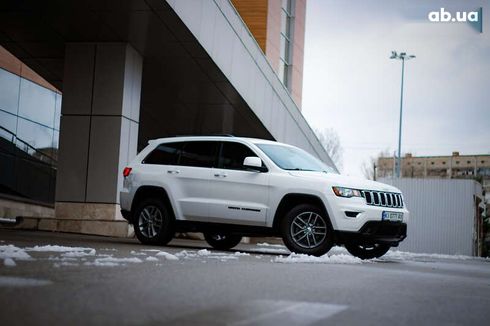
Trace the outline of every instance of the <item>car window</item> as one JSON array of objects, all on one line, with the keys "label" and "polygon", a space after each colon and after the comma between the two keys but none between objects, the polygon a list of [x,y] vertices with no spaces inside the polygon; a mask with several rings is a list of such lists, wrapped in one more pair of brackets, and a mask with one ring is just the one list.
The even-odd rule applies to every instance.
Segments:
[{"label": "car window", "polygon": [[205,141],[195,141],[193,142],[186,142],[181,153],[180,160],[180,165],[188,166],[203,167],[212,167],[216,165],[215,163],[216,159],[219,142]]},{"label": "car window", "polygon": [[225,169],[247,170],[243,165],[244,157],[253,156],[257,156],[251,149],[244,145],[239,143],[231,142],[223,142],[220,158],[220,162],[219,167]]},{"label": "car window", "polygon": [[178,160],[183,143],[165,143],[159,145],[144,159],[142,163],[147,164],[172,165],[178,164]]}]

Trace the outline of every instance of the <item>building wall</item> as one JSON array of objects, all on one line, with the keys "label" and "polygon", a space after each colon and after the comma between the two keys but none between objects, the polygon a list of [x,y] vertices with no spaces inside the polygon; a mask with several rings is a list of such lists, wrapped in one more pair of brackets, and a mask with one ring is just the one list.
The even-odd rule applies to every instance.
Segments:
[{"label": "building wall", "polygon": [[[281,58],[284,60],[284,43],[281,39],[281,33],[285,35],[285,28],[284,24],[286,12],[282,6],[287,1],[275,0],[230,0],[249,29],[269,61],[272,67],[282,81]],[[301,109],[303,76],[304,44],[306,7],[306,0],[290,0],[291,5],[290,34],[288,37],[290,40],[288,60],[288,71],[286,80],[284,82],[286,87],[291,94],[297,106]]]},{"label": "building wall", "polygon": [[58,150],[59,128],[61,101],[61,94],[52,86],[0,46],[0,172],[0,196],[11,198],[53,204]]},{"label": "building wall", "polygon": [[395,186],[403,192],[404,200],[410,213],[410,218],[408,222],[407,237],[400,245],[398,249],[404,251],[423,253],[476,255],[477,246],[475,242],[477,225],[476,214],[475,196],[481,197],[482,190],[480,185],[476,182],[471,180],[451,180],[421,179],[393,179],[387,178],[379,181]]}]

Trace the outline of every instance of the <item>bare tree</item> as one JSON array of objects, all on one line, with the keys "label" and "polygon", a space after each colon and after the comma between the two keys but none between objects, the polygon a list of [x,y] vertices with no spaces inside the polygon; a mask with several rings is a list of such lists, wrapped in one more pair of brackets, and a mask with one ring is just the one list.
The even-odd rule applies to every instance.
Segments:
[{"label": "bare tree", "polygon": [[376,180],[377,175],[376,171],[379,157],[390,157],[389,151],[387,148],[386,150],[379,152],[379,154],[375,157],[371,157],[366,161],[364,161],[361,167],[363,175],[368,179],[372,180]]},{"label": "bare tree", "polygon": [[315,128],[314,131],[327,153],[334,163],[339,170],[342,168],[343,158],[343,150],[340,143],[339,137],[336,131],[332,128],[328,128],[321,130]]}]

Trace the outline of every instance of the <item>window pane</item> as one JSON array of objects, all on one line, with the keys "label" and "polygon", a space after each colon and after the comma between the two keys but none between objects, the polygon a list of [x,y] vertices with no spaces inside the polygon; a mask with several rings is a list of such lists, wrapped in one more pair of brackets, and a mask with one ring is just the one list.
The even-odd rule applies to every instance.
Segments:
[{"label": "window pane", "polygon": [[23,78],[21,82],[20,100],[19,107],[19,116],[29,119],[52,128],[54,127],[55,103],[56,93]]},{"label": "window pane", "polygon": [[285,76],[286,66],[282,60],[280,60],[278,75],[281,81],[285,86],[286,84]]},{"label": "window pane", "polygon": [[229,142],[224,142],[223,145],[222,152],[220,158],[220,167],[226,169],[230,169],[243,170],[247,169],[243,166],[243,162],[245,157],[252,156],[257,156],[253,151],[246,146],[242,144]]},{"label": "window pane", "polygon": [[185,143],[184,148],[181,155],[180,161],[180,165],[202,167],[211,167],[215,166],[215,161],[217,152],[217,148],[218,142],[200,141],[191,142]]},{"label": "window pane", "polygon": [[19,118],[18,122],[17,141],[17,147],[30,155],[36,159],[46,163],[53,164],[52,159],[53,133],[53,129],[47,128],[41,125]]},{"label": "window pane", "polygon": [[4,152],[13,153],[14,149],[14,137],[16,129],[17,117],[11,114],[4,112],[0,111],[0,152]]},{"label": "window pane", "polygon": [[282,59],[287,63],[289,63],[289,42],[285,37],[285,36],[281,34],[280,41],[280,58]]},{"label": "window pane", "polygon": [[61,111],[62,95],[60,94],[55,94],[56,98],[55,108],[54,125],[54,129],[59,130],[60,130],[60,123]]},{"label": "window pane", "polygon": [[145,164],[175,165],[178,164],[178,160],[181,148],[183,143],[168,143],[164,144],[161,144],[147,156],[143,162]]},{"label": "window pane", "polygon": [[20,77],[7,71],[0,68],[0,110],[2,110],[16,114],[17,114],[18,108]]}]

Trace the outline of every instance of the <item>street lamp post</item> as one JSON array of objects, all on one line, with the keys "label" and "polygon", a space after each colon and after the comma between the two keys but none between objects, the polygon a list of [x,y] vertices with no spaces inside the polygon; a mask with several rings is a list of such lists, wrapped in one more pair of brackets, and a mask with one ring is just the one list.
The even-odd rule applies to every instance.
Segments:
[{"label": "street lamp post", "polygon": [[402,124],[403,102],[404,80],[404,69],[405,61],[415,58],[415,55],[410,55],[405,52],[397,53],[396,51],[392,51],[390,59],[397,59],[402,61],[401,87],[400,108],[399,126],[398,145],[398,152],[396,166],[396,175],[399,179],[401,176],[401,144]]}]

